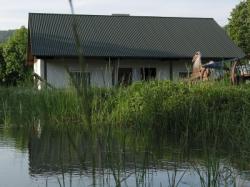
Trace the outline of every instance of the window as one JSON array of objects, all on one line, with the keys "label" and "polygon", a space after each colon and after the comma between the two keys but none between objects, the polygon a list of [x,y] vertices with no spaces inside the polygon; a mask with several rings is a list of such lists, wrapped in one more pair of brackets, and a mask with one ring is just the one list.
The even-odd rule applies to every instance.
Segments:
[{"label": "window", "polygon": [[191,76],[191,71],[190,73],[186,72],[179,72],[179,78],[182,79],[187,78]]},{"label": "window", "polygon": [[121,85],[126,85],[124,86],[131,84],[132,82],[132,68],[119,68],[118,73],[118,84]]},{"label": "window", "polygon": [[77,87],[78,86],[83,86],[84,84],[84,83],[88,86],[90,86],[90,73],[88,72],[70,72],[71,79],[74,79],[71,81],[74,81]]},{"label": "window", "polygon": [[156,77],[156,68],[141,68],[141,80],[146,80],[146,81],[150,80],[154,80]]}]

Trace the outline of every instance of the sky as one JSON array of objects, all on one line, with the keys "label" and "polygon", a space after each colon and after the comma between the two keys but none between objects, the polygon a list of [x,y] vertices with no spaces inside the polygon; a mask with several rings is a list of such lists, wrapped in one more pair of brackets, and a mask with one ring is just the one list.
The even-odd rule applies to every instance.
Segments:
[{"label": "sky", "polygon": [[[124,14],[128,14],[136,16],[153,16],[176,17],[206,17],[213,18],[222,26],[226,25],[231,11],[241,0],[73,0],[75,11],[76,14],[110,15],[114,13]],[[42,13],[70,13],[70,9],[68,0],[0,0],[0,30],[16,29],[28,25],[28,13],[33,13],[37,12]]]}]

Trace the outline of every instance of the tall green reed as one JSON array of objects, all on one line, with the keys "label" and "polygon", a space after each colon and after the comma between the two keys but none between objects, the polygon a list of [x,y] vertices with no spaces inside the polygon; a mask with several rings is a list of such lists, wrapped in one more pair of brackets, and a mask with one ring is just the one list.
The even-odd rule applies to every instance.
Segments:
[{"label": "tall green reed", "polygon": [[[241,152],[240,148],[245,144],[247,148],[247,143],[250,136],[250,114],[249,110],[250,106],[250,90],[247,86],[239,87],[224,86],[216,83],[212,84],[205,84],[189,85],[182,83],[175,83],[167,81],[153,81],[147,82],[135,83],[128,87],[110,88],[91,88],[88,92],[88,98],[90,98],[88,106],[88,117],[94,131],[100,131],[112,128],[119,129],[132,129],[138,132],[148,132],[166,137],[170,134],[174,134],[180,143],[212,145],[216,147],[227,146]],[[10,124],[16,126],[30,126],[39,120],[44,124],[51,125],[57,128],[65,128],[65,123],[70,128],[77,126],[84,120],[85,105],[83,105],[82,99],[74,89],[54,90],[44,90],[38,91],[34,89],[18,87],[20,88],[1,88],[0,94],[1,100],[0,107],[1,123]]]},{"label": "tall green reed", "polygon": [[[66,71],[67,71],[70,77],[74,87],[76,89],[77,95],[83,107],[82,108],[83,114],[82,112],[83,119],[83,123],[90,128],[91,128],[91,117],[90,119],[91,113],[91,96],[89,93],[90,87],[85,80],[82,80],[79,86],[77,82],[77,81],[71,74],[68,68],[66,66]],[[74,38],[78,56],[78,59],[80,67],[80,73],[83,74],[85,73],[86,67],[86,63],[85,63],[83,54],[84,50],[81,45],[80,37],[79,37],[77,21],[75,17],[73,17],[72,27],[73,33]],[[74,9],[73,2],[72,0],[69,0],[70,10],[71,8],[71,14],[74,15],[75,13]]]}]

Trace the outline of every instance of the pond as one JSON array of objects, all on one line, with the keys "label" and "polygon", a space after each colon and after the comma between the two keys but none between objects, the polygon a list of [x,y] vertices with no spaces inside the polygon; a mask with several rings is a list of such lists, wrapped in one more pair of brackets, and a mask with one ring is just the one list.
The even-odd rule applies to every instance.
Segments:
[{"label": "pond", "polygon": [[116,186],[172,186],[170,187],[178,186],[182,187],[191,186],[250,186],[250,178],[249,161],[248,156],[240,156],[227,150],[220,150],[209,147],[205,148],[201,146],[196,145],[192,147],[184,143],[179,143],[172,137],[158,137],[151,134],[143,133],[137,133],[124,130],[120,130],[116,131],[108,129],[102,132],[94,133],[89,130],[71,129],[72,128],[60,129],[46,127],[39,129],[5,128],[1,126],[0,131],[0,187],[47,187],[101,186],[105,187]]}]

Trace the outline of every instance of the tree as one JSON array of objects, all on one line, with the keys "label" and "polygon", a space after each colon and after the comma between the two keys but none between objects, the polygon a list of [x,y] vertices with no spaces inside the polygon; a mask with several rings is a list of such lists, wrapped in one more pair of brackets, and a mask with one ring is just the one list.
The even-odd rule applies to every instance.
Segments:
[{"label": "tree", "polygon": [[[27,44],[27,29],[24,27],[19,28],[21,29],[16,30],[16,32],[9,38],[7,42],[3,44],[2,51],[3,60],[2,65],[1,71],[2,77],[2,83],[9,85],[16,85],[19,81],[23,81],[25,78],[28,72],[29,72],[27,67],[25,67],[26,60]],[[0,61],[1,59],[1,54],[0,56]]]},{"label": "tree", "polygon": [[231,13],[231,17],[229,19],[229,24],[227,27],[227,31],[232,40],[240,47],[241,47],[246,54],[250,54],[250,0],[245,0],[243,1],[242,1],[235,7]]},{"label": "tree", "polygon": [[4,78],[5,67],[5,63],[3,55],[3,44],[0,44],[0,84]]}]

